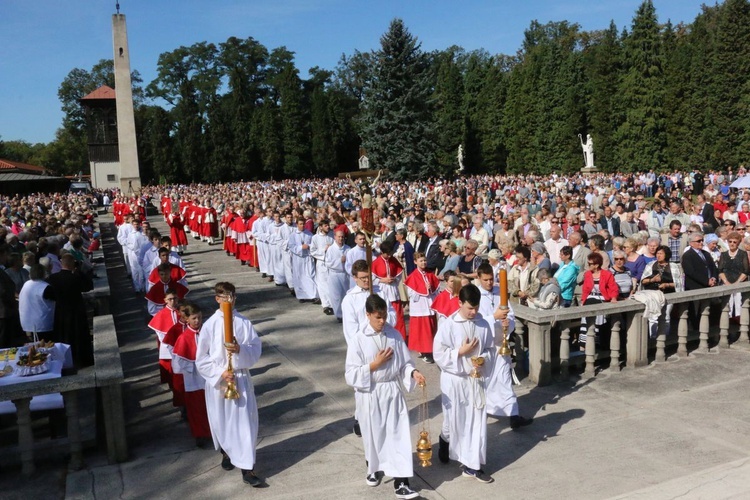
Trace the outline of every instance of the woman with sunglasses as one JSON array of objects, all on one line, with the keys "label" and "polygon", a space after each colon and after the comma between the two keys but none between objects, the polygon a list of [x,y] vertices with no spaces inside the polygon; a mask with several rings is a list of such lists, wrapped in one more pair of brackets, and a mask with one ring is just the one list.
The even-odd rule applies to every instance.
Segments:
[{"label": "woman with sunglasses", "polygon": [[[606,269],[602,269],[603,259],[600,253],[595,252],[591,252],[587,258],[588,268],[584,274],[581,296],[581,301],[582,305],[600,304],[604,302],[617,302],[619,294],[619,288],[612,273]],[[609,330],[605,326],[607,321],[605,316],[599,314],[595,321],[597,337],[600,333],[606,333],[605,330]],[[587,334],[586,317],[581,318],[581,329],[579,337],[579,343],[583,349],[586,341]]]}]

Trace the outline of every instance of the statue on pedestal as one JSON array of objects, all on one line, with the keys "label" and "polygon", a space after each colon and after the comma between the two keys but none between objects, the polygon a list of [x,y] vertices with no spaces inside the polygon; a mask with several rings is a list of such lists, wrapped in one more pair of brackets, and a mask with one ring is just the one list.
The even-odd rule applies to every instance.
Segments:
[{"label": "statue on pedestal", "polygon": [[590,134],[587,134],[587,138],[585,143],[583,142],[582,135],[578,133],[578,136],[582,146],[585,163],[585,169],[590,170],[595,170],[594,155],[594,149],[593,140]]},{"label": "statue on pedestal", "polygon": [[464,168],[464,155],[463,146],[459,144],[458,149],[457,158],[459,167],[457,172],[463,172]]}]

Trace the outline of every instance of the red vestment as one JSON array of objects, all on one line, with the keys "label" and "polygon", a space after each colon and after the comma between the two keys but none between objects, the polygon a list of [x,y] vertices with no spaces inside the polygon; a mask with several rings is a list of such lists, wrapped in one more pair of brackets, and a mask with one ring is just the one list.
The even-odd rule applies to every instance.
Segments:
[{"label": "red vestment", "polygon": [[[436,318],[433,314],[427,315],[418,315],[410,314],[408,346],[410,350],[417,351],[424,354],[428,354],[432,353],[433,340],[437,329]],[[413,291],[420,295],[427,297],[433,293],[438,289],[440,282],[436,275],[431,272],[424,272],[419,269],[417,269],[409,275],[405,281],[405,285]]]},{"label": "red vestment", "polygon": [[[192,391],[184,391],[184,384],[183,382],[184,400],[188,417],[188,421],[193,437],[198,438],[206,438],[211,437],[211,432],[207,412],[205,397],[205,393],[203,389]],[[196,357],[198,332],[189,327],[177,339],[174,349],[174,354],[186,360],[194,362]],[[175,374],[175,376],[183,376],[180,374]]]},{"label": "red vestment", "polygon": [[450,290],[444,290],[439,293],[432,303],[431,309],[439,315],[443,317],[448,317],[456,312],[460,308],[460,304],[458,296],[453,296]]},{"label": "red vestment", "polygon": [[[170,276],[170,282],[178,282],[183,279],[186,275],[186,271],[179,266],[170,262],[170,267],[171,271]],[[158,268],[154,268],[149,275],[148,282],[156,286],[160,281],[159,273],[158,272]]]},{"label": "red vestment", "polygon": [[[403,273],[403,268],[394,257],[390,256],[387,262],[382,257],[372,260],[372,273],[380,279],[387,278],[393,278],[397,277]],[[401,333],[404,340],[407,341],[406,327],[404,317],[404,312],[398,291],[394,286],[394,295],[388,298],[396,314],[396,323],[392,326]],[[384,285],[381,284],[381,290]]]},{"label": "red vestment", "polygon": [[173,246],[184,246],[188,245],[188,239],[184,229],[184,221],[179,213],[172,213],[167,216],[167,222],[170,228],[170,235]]}]

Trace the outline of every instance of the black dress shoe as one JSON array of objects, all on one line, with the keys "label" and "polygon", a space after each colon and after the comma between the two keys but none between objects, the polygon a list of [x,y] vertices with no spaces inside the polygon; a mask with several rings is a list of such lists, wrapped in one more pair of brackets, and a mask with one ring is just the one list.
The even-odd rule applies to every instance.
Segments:
[{"label": "black dress shoe", "polygon": [[268,277],[267,276],[267,275],[266,273],[262,273],[261,277],[264,278]]},{"label": "black dress shoe", "polygon": [[253,470],[242,470],[242,478],[244,483],[248,484],[253,487],[259,487],[264,483],[260,478],[256,476]]},{"label": "black dress shoe", "polygon": [[230,471],[234,469],[236,467],[231,463],[231,459],[226,454],[222,453],[222,457],[221,466],[225,471]]},{"label": "black dress shoe", "polygon": [[354,425],[353,428],[353,433],[359,437],[362,437],[360,425],[356,420]]},{"label": "black dress shoe", "polygon": [[509,417],[511,429],[515,430],[521,427],[528,426],[533,422],[533,418],[526,418],[519,415],[514,415]]},{"label": "black dress shoe", "polygon": [[323,310],[324,314],[329,315],[333,315],[334,313],[333,309],[329,307],[330,308],[324,308]]},{"label": "black dress shoe", "polygon": [[441,435],[439,435],[439,440],[438,457],[441,463],[445,464],[449,463],[449,443],[443,439]]},{"label": "black dress shoe", "polygon": [[312,303],[317,305],[321,304],[321,303],[320,299],[316,298],[311,301]]}]

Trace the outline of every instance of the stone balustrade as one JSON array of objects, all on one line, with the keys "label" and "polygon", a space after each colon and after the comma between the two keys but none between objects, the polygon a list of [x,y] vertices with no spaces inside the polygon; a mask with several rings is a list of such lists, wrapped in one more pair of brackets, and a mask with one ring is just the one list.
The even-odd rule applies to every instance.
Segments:
[{"label": "stone balustrade", "polygon": [[[624,330],[626,338],[626,356],[625,363],[628,368],[648,365],[649,336],[647,322],[644,316],[645,305],[631,299],[618,302],[550,310],[538,310],[515,304],[513,306],[517,321],[517,334],[527,330],[528,338],[529,379],[537,385],[551,384],[553,364],[558,364],[563,378],[567,377],[571,357],[570,342],[571,336],[578,332],[582,317],[588,320],[584,375],[590,377],[595,376],[597,355],[606,355],[605,347],[601,346],[602,353],[598,353],[595,338],[594,320],[597,315],[606,315],[612,328],[609,352],[612,370],[620,370],[622,350],[620,338]],[[731,294],[742,293],[742,301],[738,342],[746,344],[750,342],[750,283],[722,286],[665,295],[667,304],[672,304],[677,311],[677,356],[688,356],[688,342],[691,331],[688,319],[689,303],[695,303],[700,313],[697,335],[699,342],[696,352],[709,352],[711,338],[717,348],[729,348],[729,301]],[[662,315],[659,319],[658,335],[655,341],[655,362],[666,361],[666,349],[669,332]],[[721,312],[719,324],[711,328],[709,317],[712,301],[721,300]],[[552,359],[553,329],[560,332],[559,359]]]}]

